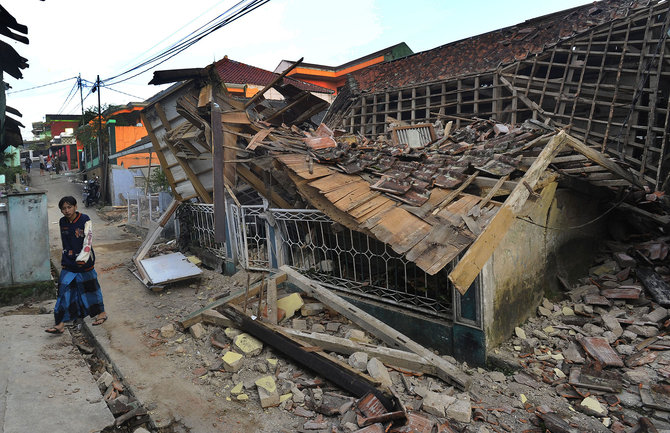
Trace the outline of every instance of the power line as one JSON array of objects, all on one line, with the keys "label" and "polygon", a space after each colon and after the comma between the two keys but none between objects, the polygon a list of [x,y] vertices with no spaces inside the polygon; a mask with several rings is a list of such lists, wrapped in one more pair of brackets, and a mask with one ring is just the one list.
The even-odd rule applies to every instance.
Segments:
[{"label": "power line", "polygon": [[69,103],[76,94],[76,89],[78,88],[79,82],[77,81],[76,80],[69,92],[65,99],[65,100],[57,112],[59,114],[61,114],[66,105]]},{"label": "power line", "polygon": [[134,95],[121,91],[114,89],[106,85],[102,87],[106,88],[105,89],[109,90],[135,98],[140,100],[144,100],[144,98]]},{"label": "power line", "polygon": [[[161,64],[180,53],[215,31],[231,23],[270,1],[271,0],[254,0],[250,3],[240,8],[240,7],[246,0],[242,0],[217,17],[190,34],[190,35],[182,39],[172,47],[144,62],[126,71],[102,81],[110,81],[137,70],[145,66],[149,67],[129,77],[107,84],[110,85],[117,84],[128,80],[142,74],[152,68]],[[233,14],[218,21],[199,33],[195,33],[212,22],[222,17],[226,14],[236,9],[239,8]]]},{"label": "power line", "polygon": [[49,83],[36,86],[29,88],[12,91],[6,92],[8,94],[12,94],[19,93],[44,87],[61,83],[72,79],[76,79],[78,77],[71,77],[69,78]]}]

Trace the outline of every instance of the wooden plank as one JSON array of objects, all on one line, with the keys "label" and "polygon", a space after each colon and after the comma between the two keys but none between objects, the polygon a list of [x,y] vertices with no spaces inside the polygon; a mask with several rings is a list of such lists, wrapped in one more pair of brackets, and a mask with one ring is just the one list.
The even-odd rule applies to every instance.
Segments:
[{"label": "wooden plank", "polygon": [[512,224],[517,214],[525,203],[530,194],[524,183],[534,187],[546,169],[550,162],[560,151],[566,140],[567,134],[563,130],[552,138],[522,178],[493,218],[471,246],[450,274],[449,278],[462,295],[466,292],[494,251]]},{"label": "wooden plank", "polygon": [[270,278],[267,283],[267,314],[269,323],[277,325],[277,287],[276,280]]},{"label": "wooden plank", "polygon": [[467,214],[468,216],[473,215],[478,217],[481,213],[481,209],[488,204],[488,203],[495,195],[502,186],[508,179],[510,175],[505,175],[497,181],[495,185],[491,188],[487,194],[479,203],[469,210]]},{"label": "wooden plank", "polygon": [[285,200],[274,190],[269,191],[265,188],[265,184],[256,175],[243,165],[239,165],[237,168],[237,174],[256,190],[279,207],[287,209],[294,208]]},{"label": "wooden plank", "polygon": [[245,109],[249,107],[254,103],[266,92],[275,85],[285,76],[302,62],[305,57],[301,57],[300,59],[280,74],[270,83],[261,90],[254,95],[244,106]]},{"label": "wooden plank", "polygon": [[470,387],[470,378],[455,366],[446,360],[436,355],[431,351],[420,345],[398,331],[360,309],[289,267],[285,265],[279,268],[287,274],[289,282],[331,308],[335,310],[365,330],[393,347],[407,349],[420,356],[435,366],[437,376],[444,381],[464,390]]},{"label": "wooden plank", "polygon": [[438,213],[444,208],[456,197],[466,188],[472,183],[479,174],[479,171],[476,171],[467,178],[459,187],[451,192],[442,202],[439,206],[433,210],[432,215],[436,215]]},{"label": "wooden plank", "polygon": [[394,205],[395,203],[391,200],[381,195],[379,195],[367,202],[362,203],[358,206],[349,210],[349,215],[357,219],[384,205]]},{"label": "wooden plank", "polygon": [[251,124],[247,114],[245,111],[233,111],[231,112],[227,112],[221,113],[221,123],[238,124]]},{"label": "wooden plank", "polygon": [[293,336],[311,345],[321,347],[323,350],[336,352],[340,354],[349,355],[356,352],[362,352],[367,353],[369,358],[375,357],[386,364],[413,371],[427,374],[435,376],[436,368],[423,358],[414,353],[401,350],[367,344],[360,344],[346,338],[337,337],[327,334],[296,330],[291,328],[280,328],[283,332]]},{"label": "wooden plank", "polygon": [[216,242],[223,243],[226,241],[226,220],[225,197],[225,186],[224,179],[225,161],[223,145],[224,145],[224,140],[221,122],[218,120],[220,116],[220,112],[217,104],[212,104],[211,111],[211,130],[213,182],[214,218],[214,238]]},{"label": "wooden plank", "polygon": [[213,99],[213,91],[212,84],[207,84],[201,88],[198,97],[198,108],[203,108],[210,104]]},{"label": "wooden plank", "polygon": [[333,383],[359,399],[369,393],[373,393],[388,410],[398,409],[399,405],[388,390],[383,391],[376,386],[376,382],[371,378],[321,351],[317,352],[306,349],[306,344],[257,320],[253,320],[241,311],[239,307],[229,304],[218,307],[217,311],[229,317],[236,323],[238,328],[269,345],[276,350]]},{"label": "wooden plank", "polygon": [[180,194],[177,193],[176,189],[176,185],[174,177],[170,169],[164,154],[163,153],[162,148],[154,132],[154,130],[146,117],[144,110],[140,111],[140,117],[147,130],[147,134],[151,140],[153,148],[160,162],[161,166],[165,168],[165,174],[169,184],[177,200],[183,200]]},{"label": "wooden plank", "polygon": [[176,210],[180,202],[174,198],[161,216],[154,229],[148,233],[145,239],[133,257],[138,262],[142,260],[146,255],[155,242],[172,215]]},{"label": "wooden plank", "polygon": [[334,203],[350,195],[355,193],[359,189],[363,188],[368,191],[370,190],[369,184],[365,181],[359,178],[359,182],[352,182],[344,185],[328,193],[324,194],[324,197],[332,203]]},{"label": "wooden plank", "polygon": [[274,128],[271,128],[267,129],[262,129],[254,135],[250,142],[249,143],[246,148],[246,150],[255,150],[258,145],[263,140],[274,130]]},{"label": "wooden plank", "polygon": [[[259,281],[249,288],[248,292],[246,287],[233,292],[227,296],[217,300],[196,311],[189,314],[179,320],[179,324],[184,328],[188,328],[199,321],[203,319],[202,314],[208,310],[214,309],[219,306],[229,303],[238,303],[246,297],[244,296],[252,297],[257,295],[260,289],[261,282]],[[280,271],[269,278],[274,280],[276,285],[279,285],[287,281],[287,275]]]},{"label": "wooden plank", "polygon": [[587,146],[578,140],[566,134],[566,143],[575,150],[594,162],[612,172],[636,186],[643,189],[644,187],[643,183],[637,178],[614,162],[608,159],[606,155],[599,152]]},{"label": "wooden plank", "polygon": [[396,207],[383,214],[379,221],[369,228],[377,239],[390,245],[398,254],[403,254],[414,246],[430,232],[431,226],[414,215],[399,207]]},{"label": "wooden plank", "polygon": [[316,180],[309,182],[309,185],[313,187],[318,189],[321,193],[325,194],[340,188],[347,184],[355,182],[360,182],[363,180],[358,176],[348,175],[336,172],[332,172],[332,174],[328,176],[320,178]]}]

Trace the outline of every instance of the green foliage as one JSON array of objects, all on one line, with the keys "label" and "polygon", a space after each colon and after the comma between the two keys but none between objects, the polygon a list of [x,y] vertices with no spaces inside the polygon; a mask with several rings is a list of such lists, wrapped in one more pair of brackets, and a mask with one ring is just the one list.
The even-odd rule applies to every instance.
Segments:
[{"label": "green foliage", "polygon": [[16,174],[17,174],[21,175],[23,173],[23,169],[20,167],[9,167],[2,165],[4,166],[0,166],[0,175],[5,175],[6,181],[8,183],[14,183],[16,178]]},{"label": "green foliage", "polygon": [[170,191],[169,183],[165,174],[159,166],[158,168],[153,168],[149,177],[149,186],[152,192]]}]

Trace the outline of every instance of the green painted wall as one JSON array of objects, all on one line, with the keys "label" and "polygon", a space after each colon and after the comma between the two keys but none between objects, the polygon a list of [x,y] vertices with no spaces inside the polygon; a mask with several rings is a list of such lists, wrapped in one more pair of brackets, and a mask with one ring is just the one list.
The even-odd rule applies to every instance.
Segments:
[{"label": "green painted wall", "polygon": [[483,317],[487,349],[493,348],[512,335],[514,328],[536,313],[536,308],[544,296],[550,297],[559,291],[557,272],[567,275],[569,279],[584,274],[597,250],[605,228],[602,224],[595,224],[579,229],[566,229],[584,223],[596,217],[599,213],[597,200],[568,190],[556,190],[556,183],[544,188],[539,199],[527,203],[521,215],[528,216],[534,223],[551,228],[545,228],[517,218],[482,271]]}]

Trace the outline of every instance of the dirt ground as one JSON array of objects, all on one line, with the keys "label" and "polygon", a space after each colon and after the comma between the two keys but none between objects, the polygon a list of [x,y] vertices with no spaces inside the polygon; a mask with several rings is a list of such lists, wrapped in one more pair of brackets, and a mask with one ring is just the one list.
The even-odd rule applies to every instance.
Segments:
[{"label": "dirt ground", "polygon": [[[124,219],[119,210],[100,211],[82,208],[93,220],[98,272],[109,320],[101,326],[91,328],[92,334],[122,375],[125,383],[149,412],[157,432],[283,432],[306,431],[339,432],[356,431],[350,410],[331,416],[318,415],[318,403],[327,395],[346,398],[346,393],[327,383],[317,388],[308,386],[318,377],[265,347],[261,354],[245,360],[244,367],[236,373],[223,372],[221,358],[232,343],[222,328],[205,325],[205,338],[197,339],[177,325],[181,319],[246,284],[246,275],[226,276],[205,267],[201,279],[173,285],[160,292],[149,291],[132,273],[128,265],[143,239],[124,229]],[[632,432],[641,416],[649,417],[659,431],[670,431],[669,413],[659,409],[649,410],[636,400],[622,405],[626,390],[617,395],[618,402],[609,399],[608,394],[591,390],[582,395],[566,397],[560,386],[567,382],[556,369],[568,372],[572,364],[554,354],[567,351],[572,337],[560,312],[576,304],[567,297],[544,304],[553,312],[549,317],[537,316],[521,327],[530,335],[517,334],[496,351],[497,364],[488,370],[456,363],[472,378],[472,388],[464,395],[437,378],[389,369],[395,392],[408,410],[418,412],[446,432],[541,432],[549,426],[540,419],[547,413],[554,413],[566,422],[565,432]],[[49,231],[52,257],[57,264],[60,253],[57,225],[60,214],[56,204],[63,195],[81,196],[81,188],[70,175],[50,178],[33,173],[33,186],[48,189]],[[460,422],[425,412],[422,403],[430,392],[467,399],[472,407],[472,421]],[[278,407],[261,408],[254,381],[261,376],[274,373],[280,394],[294,394]],[[343,337],[355,326],[345,318],[325,313],[318,316],[306,318],[308,329],[315,325],[340,322],[331,335]],[[579,403],[588,396],[594,396],[610,410],[604,413],[581,407]],[[5,309],[0,313],[9,314],[18,310],[45,313],[53,306],[48,303]],[[242,383],[248,401],[230,393],[237,383]],[[560,332],[547,336],[542,331],[553,324]],[[173,336],[160,330],[171,324],[177,330]],[[659,357],[670,363],[670,351],[663,351]],[[667,383],[668,377],[659,376],[656,380]],[[349,357],[333,354],[346,363]],[[556,375],[543,380],[548,371]],[[277,367],[267,359],[278,359]],[[211,343],[212,335],[218,342],[218,346]],[[297,389],[304,395],[299,400]]]}]

